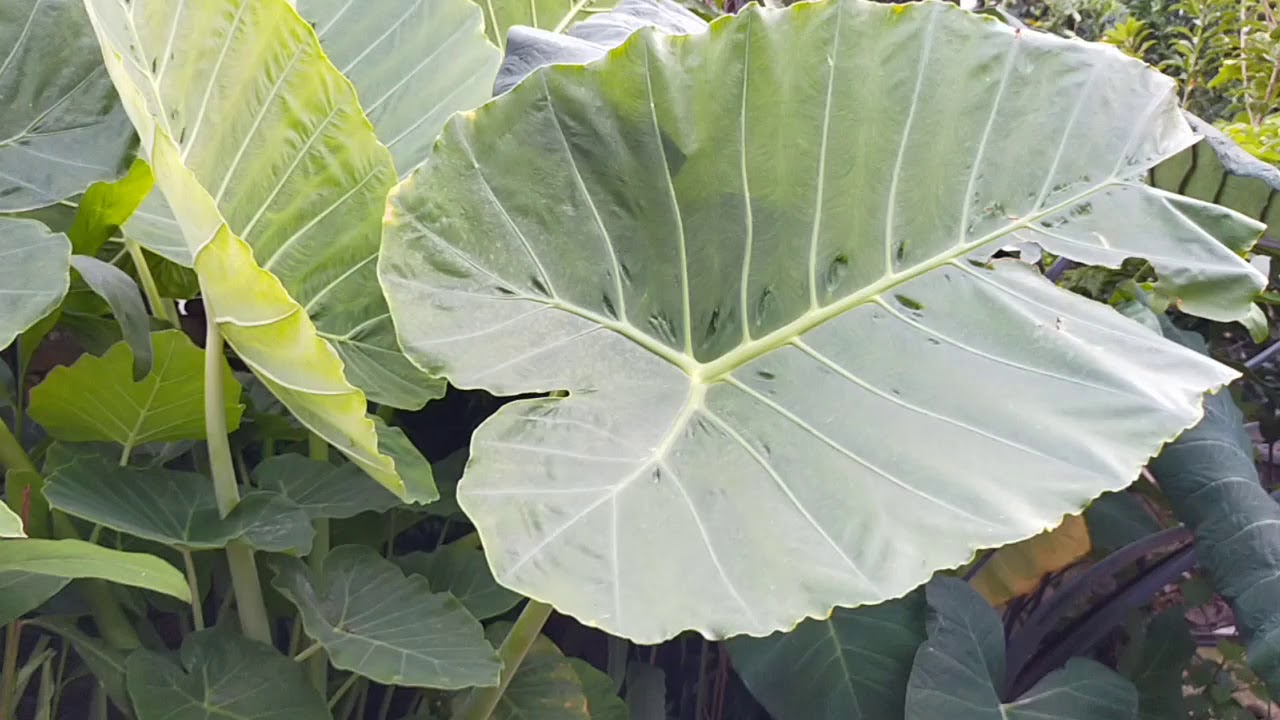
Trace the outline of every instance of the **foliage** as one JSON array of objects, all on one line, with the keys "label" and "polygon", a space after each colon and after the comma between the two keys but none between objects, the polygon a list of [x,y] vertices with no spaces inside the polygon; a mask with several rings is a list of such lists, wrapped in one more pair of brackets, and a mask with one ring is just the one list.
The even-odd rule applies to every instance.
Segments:
[{"label": "foliage", "polygon": [[[1270,217],[1279,182],[1230,143],[1238,135],[1265,155],[1273,96],[1255,70],[1274,56],[1266,4],[1250,4],[1211,27],[1215,0],[1052,3],[1041,27],[1108,40],[1162,65],[1181,85],[1112,51],[1009,26],[936,2],[893,7],[851,0],[745,9],[732,18],[669,2],[402,0],[14,0],[0,17],[0,409],[0,718],[576,719],[605,720],[978,717],[1127,720],[1233,711],[1276,690],[1273,503],[1255,479],[1228,383],[1237,369],[1159,337],[1162,320],[1214,331],[1215,357],[1257,375],[1222,345],[1236,323],[1267,329],[1255,301],[1265,277],[1244,259]],[[1187,620],[1220,607],[1241,630],[1213,655],[1192,651]],[[1174,97],[1245,123],[1199,146]],[[1164,10],[1183,31],[1174,49],[1153,22]],[[1144,464],[1157,480],[1130,486]]]}]

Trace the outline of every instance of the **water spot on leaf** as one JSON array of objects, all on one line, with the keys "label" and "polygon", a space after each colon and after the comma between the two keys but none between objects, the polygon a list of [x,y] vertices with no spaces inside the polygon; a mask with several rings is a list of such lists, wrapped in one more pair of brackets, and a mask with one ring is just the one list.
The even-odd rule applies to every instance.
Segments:
[{"label": "water spot on leaf", "polygon": [[632,284],[633,280],[632,272],[629,267],[625,262],[620,262],[619,267],[621,280],[625,284],[629,286]]},{"label": "water spot on leaf", "polygon": [[707,340],[711,339],[715,336],[719,329],[721,310],[717,307],[712,311],[706,327],[704,335]]},{"label": "water spot on leaf", "polygon": [[613,303],[607,293],[602,295],[601,302],[604,310],[607,316],[615,320],[619,320],[619,316]]},{"label": "water spot on leaf", "polygon": [[510,297],[517,294],[509,288],[504,286],[495,286],[494,290],[501,295]]},{"label": "water spot on leaf", "polygon": [[925,306],[918,301],[908,296],[900,294],[895,294],[895,299],[902,305],[908,309],[918,311],[923,310]]},{"label": "water spot on leaf", "polygon": [[936,338],[932,337],[930,337],[926,339],[930,344],[935,345],[941,345],[941,341]]},{"label": "water spot on leaf", "polygon": [[761,292],[755,304],[755,311],[754,324],[758,326],[764,324],[764,320],[774,301],[774,294],[771,287],[766,286]]},{"label": "water spot on leaf", "polygon": [[539,276],[530,276],[530,285],[541,295],[546,296],[550,296],[550,292],[542,280]]},{"label": "water spot on leaf", "polygon": [[772,381],[776,379],[776,375],[772,372],[767,370],[757,370],[756,373],[757,377],[763,380],[768,381]]},{"label": "water spot on leaf", "polygon": [[158,57],[152,59],[151,64],[151,73],[156,74],[158,70]]},{"label": "water spot on leaf", "polygon": [[848,270],[849,262],[848,256],[843,253],[838,254],[830,261],[824,274],[824,285],[827,292],[831,293],[836,291]]},{"label": "water spot on leaf", "polygon": [[652,330],[663,340],[668,343],[675,344],[675,335],[674,328],[670,320],[665,314],[659,312],[650,316],[648,322]]},{"label": "water spot on leaf", "polygon": [[652,484],[657,484],[661,481],[662,477],[662,472],[660,467],[654,467],[651,474],[650,480]]},{"label": "water spot on leaf", "polygon": [[898,244],[896,249],[895,256],[898,261],[904,260],[905,255],[905,251],[906,241],[904,240]]},{"label": "water spot on leaf", "polygon": [[891,388],[891,393],[896,396],[900,396],[901,394],[900,390],[896,388]]}]

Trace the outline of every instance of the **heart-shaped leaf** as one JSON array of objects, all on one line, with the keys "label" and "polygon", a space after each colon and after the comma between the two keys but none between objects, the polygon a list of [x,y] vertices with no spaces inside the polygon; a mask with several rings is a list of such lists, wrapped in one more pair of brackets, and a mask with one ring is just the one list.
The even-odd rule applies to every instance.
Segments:
[{"label": "heart-shaped leaf", "polygon": [[291,501],[313,519],[331,518],[336,519],[349,518],[366,511],[383,512],[399,505],[400,501],[384,487],[375,482],[355,464],[336,465],[311,459],[295,454],[286,454],[268,458],[253,469],[254,482],[260,488],[277,493]]},{"label": "heart-shaped leaf", "polygon": [[[171,0],[87,0],[108,69],[141,136],[143,153],[185,240],[201,284],[206,312],[232,347],[298,419],[403,499],[429,501],[437,496],[424,461],[397,434],[367,415],[367,400],[412,407],[439,391],[439,382],[423,379],[416,403],[408,401],[404,374],[387,369],[396,364],[415,378],[423,377],[403,359],[383,320],[387,309],[374,281],[385,195],[396,176],[389,152],[380,145],[360,107],[353,87],[327,60],[312,29],[285,0],[217,0],[194,4]],[[210,42],[173,42],[182,37],[206,37]],[[386,374],[398,378],[388,392]],[[420,466],[399,472],[397,466],[408,463]],[[371,346],[370,354],[348,348]]]},{"label": "heart-shaped leaf", "polygon": [[190,593],[185,577],[173,566],[151,555],[118,551],[77,540],[22,539],[18,540],[0,540],[0,573],[12,573],[19,572],[63,579],[94,578],[154,591],[190,602]]},{"label": "heart-shaped leaf", "polygon": [[[153,442],[203,438],[205,434],[203,383],[204,352],[180,329],[154,332],[151,337],[155,360],[151,372],[137,383],[132,380],[134,362],[129,344],[122,342],[115,344],[103,356],[83,355],[72,365],[55,367],[39,385],[31,390],[30,414],[55,439],[74,442],[111,441],[124,446],[125,457],[138,445]],[[242,407],[239,403],[241,387],[223,362],[223,388],[228,428],[238,428]]]},{"label": "heart-shaped leaf", "polygon": [[69,288],[69,267],[71,244],[63,234],[51,232],[44,224],[30,220],[0,217],[0,349],[8,347],[18,335],[57,308]]},{"label": "heart-shaped leaf", "polygon": [[150,650],[138,650],[128,657],[126,681],[138,720],[208,720],[212,718],[234,718],[238,720],[318,720],[332,718],[325,701],[310,682],[302,665],[282,656],[272,648],[229,631],[216,629],[193,634],[185,639],[178,662]]},{"label": "heart-shaped leaf", "polygon": [[[81,0],[6,0],[0,11],[0,144],[0,212],[24,211],[49,205],[80,192],[96,181],[117,177],[125,168],[131,144],[130,125],[98,56],[93,34]],[[5,265],[17,263],[16,259],[6,258]]]},{"label": "heart-shaped leaf", "polygon": [[291,558],[276,558],[270,562],[277,575],[272,584],[298,607],[307,635],[322,643],[335,667],[355,672],[385,684],[448,689],[494,685],[498,682],[501,663],[494,649],[486,642],[481,624],[449,593],[432,593],[423,577],[405,576],[401,570],[368,547],[348,545],[330,551],[319,570],[311,571],[301,562]]},{"label": "heart-shaped leaf", "polygon": [[465,544],[461,541],[455,541],[430,552],[414,552],[395,558],[396,563],[407,573],[413,573],[424,577],[434,592],[448,592],[458,599],[476,618],[483,620],[498,616],[515,607],[521,601],[521,596],[499,585],[492,575],[482,550],[477,546]]},{"label": "heart-shaped leaf", "polygon": [[1131,682],[1092,660],[1073,658],[1063,668],[1048,675],[1022,697],[1004,704],[995,689],[1004,683],[1005,659],[1005,636],[1000,618],[984,599],[961,580],[941,576],[925,586],[929,612],[927,624],[928,639],[918,650],[908,686],[905,720],[934,720],[961,716],[967,720],[1137,720],[1138,694]]},{"label": "heart-shaped leaf", "polygon": [[777,720],[877,720],[903,717],[907,683],[916,653],[925,636],[925,592],[916,590],[908,596],[873,606],[851,609],[838,608],[826,620],[806,620],[790,631],[761,638],[739,637],[727,642],[735,669],[751,692]]},{"label": "heart-shaped leaf", "polygon": [[1117,265],[1129,256],[1150,257],[1162,284],[1186,311],[1225,320],[1245,317],[1264,279],[1230,249],[1255,238],[1261,226],[1226,210],[1151,189],[1131,179],[1196,139],[1177,111],[1171,80],[1111,50],[1008,27],[940,3],[894,5],[839,0],[774,10],[751,8],[683,38],[641,30],[597,64],[547,67],[476,112],[450,121],[430,160],[391,196],[380,274],[405,352],[429,373],[501,395],[567,390],[568,395],[507,403],[477,431],[458,500],[478,529],[499,582],[616,634],[652,643],[691,627],[709,636],[769,634],[808,616],[897,597],[976,551],[1036,535],[1102,492],[1127,486],[1150,455],[1200,416],[1200,396],[1235,373],[1170,343],[1111,309],[1056,288],[1024,263],[984,260],[1009,242],[1028,241],[1091,263]]},{"label": "heart-shaped leaf", "polygon": [[314,535],[309,516],[288,499],[276,493],[261,490],[247,493],[224,519],[220,514],[212,482],[205,475],[164,469],[138,469],[116,466],[95,453],[77,453],[55,446],[50,449],[46,469],[48,478],[44,493],[51,506],[76,517],[137,537],[191,550],[218,549],[237,539],[261,551],[309,553]]}]

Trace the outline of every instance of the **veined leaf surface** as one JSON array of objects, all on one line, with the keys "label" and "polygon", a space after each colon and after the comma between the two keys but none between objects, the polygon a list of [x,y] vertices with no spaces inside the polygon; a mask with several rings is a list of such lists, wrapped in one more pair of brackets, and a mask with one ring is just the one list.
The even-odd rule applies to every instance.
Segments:
[{"label": "veined leaf surface", "polygon": [[[405,500],[430,500],[437,496],[428,472],[397,472],[397,465],[426,462],[400,454],[409,444],[389,441],[388,432],[366,414],[367,398],[359,387],[383,386],[372,376],[391,363],[355,363],[342,346],[365,342],[362,333],[386,315],[385,303],[372,286],[386,192],[396,180],[389,152],[377,140],[348,81],[327,61],[311,28],[285,0],[219,0],[197,3],[174,0],[86,0],[109,70],[142,141],[143,151],[191,253],[207,305],[229,344],[297,418]],[[405,405],[403,386],[396,393],[371,395],[377,401]]]},{"label": "veined leaf surface", "polygon": [[81,0],[6,0],[0,7],[0,212],[15,212],[47,206],[83,191],[91,183],[116,177],[124,171],[131,144],[130,127],[110,80],[97,57],[93,35]]},{"label": "veined leaf surface", "polygon": [[52,232],[38,221],[0,217],[0,349],[7,348],[17,336],[56,308],[68,291],[71,244],[64,234]]},{"label": "veined leaf surface", "polygon": [[643,29],[597,64],[543,68],[509,93],[448,123],[431,159],[392,195],[379,271],[404,349],[422,368],[462,386],[506,394],[567,390],[569,395],[508,403],[476,432],[458,501],[476,524],[498,581],[587,622],[646,643],[692,628],[710,636],[766,634],[832,610],[895,598],[976,551],[1036,535],[1104,491],[1128,486],[1150,454],[1200,416],[1200,397],[1235,375],[1109,309],[1058,289],[1022,263],[981,261],[1005,244],[1025,239],[1091,263],[1118,264],[1128,255],[1150,257],[1164,287],[1187,311],[1225,320],[1243,317],[1264,279],[1229,249],[1256,238],[1261,226],[1225,209],[1163,193],[1131,180],[1195,139],[1176,109],[1171,81],[1112,50],[1013,29],[942,3],[896,6],[844,0],[775,10],[749,9],[694,36],[664,37]]}]

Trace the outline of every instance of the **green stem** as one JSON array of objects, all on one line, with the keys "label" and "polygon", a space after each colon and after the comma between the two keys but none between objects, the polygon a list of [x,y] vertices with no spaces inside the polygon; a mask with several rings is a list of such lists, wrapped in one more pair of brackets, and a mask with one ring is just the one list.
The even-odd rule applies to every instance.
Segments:
[{"label": "green stem", "polygon": [[[205,348],[205,417],[210,469],[219,511],[225,517],[239,503],[239,492],[228,436],[223,387],[224,339],[215,321],[216,313],[206,298],[205,308],[208,319]],[[237,540],[228,544],[226,550],[237,610],[243,632],[251,639],[270,645],[272,641],[270,625],[252,549]]]},{"label": "green stem", "polygon": [[472,689],[465,704],[455,717],[455,720],[488,720],[526,655],[552,612],[550,605],[530,599],[511,628],[498,651],[503,665],[499,684],[495,687],[477,687]]},{"label": "green stem", "polygon": [[125,239],[125,246],[131,257],[140,280],[153,316],[167,321],[174,327],[180,327],[180,320],[177,315],[175,307],[161,296],[142,248],[136,241]]},{"label": "green stem", "polygon": [[332,711],[341,700],[346,693],[359,681],[360,676],[353,672],[336,690],[328,702],[328,708]]},{"label": "green stem", "polygon": [[17,666],[19,645],[22,625],[21,621],[14,621],[6,630],[3,664],[0,668],[0,720],[16,720],[16,715],[12,714],[17,678]]},{"label": "green stem", "polygon": [[191,552],[185,549],[181,551],[191,598],[191,605],[193,620],[194,631],[201,631],[205,629],[205,623],[203,615],[203,607],[197,574]]},{"label": "green stem", "polygon": [[[320,518],[313,522],[315,533],[311,552],[307,559],[308,564],[314,571],[319,572],[329,551],[330,545],[330,525],[328,519]],[[323,693],[327,688],[327,675],[329,663],[326,653],[319,649],[309,661],[308,672],[316,688]],[[316,433],[308,433],[308,454],[311,459],[321,462],[328,462],[329,452],[327,442]]]},{"label": "green stem", "polygon": [[307,661],[322,651],[322,645],[318,642],[315,642],[302,651],[297,654],[293,659],[294,661],[299,663]]}]

